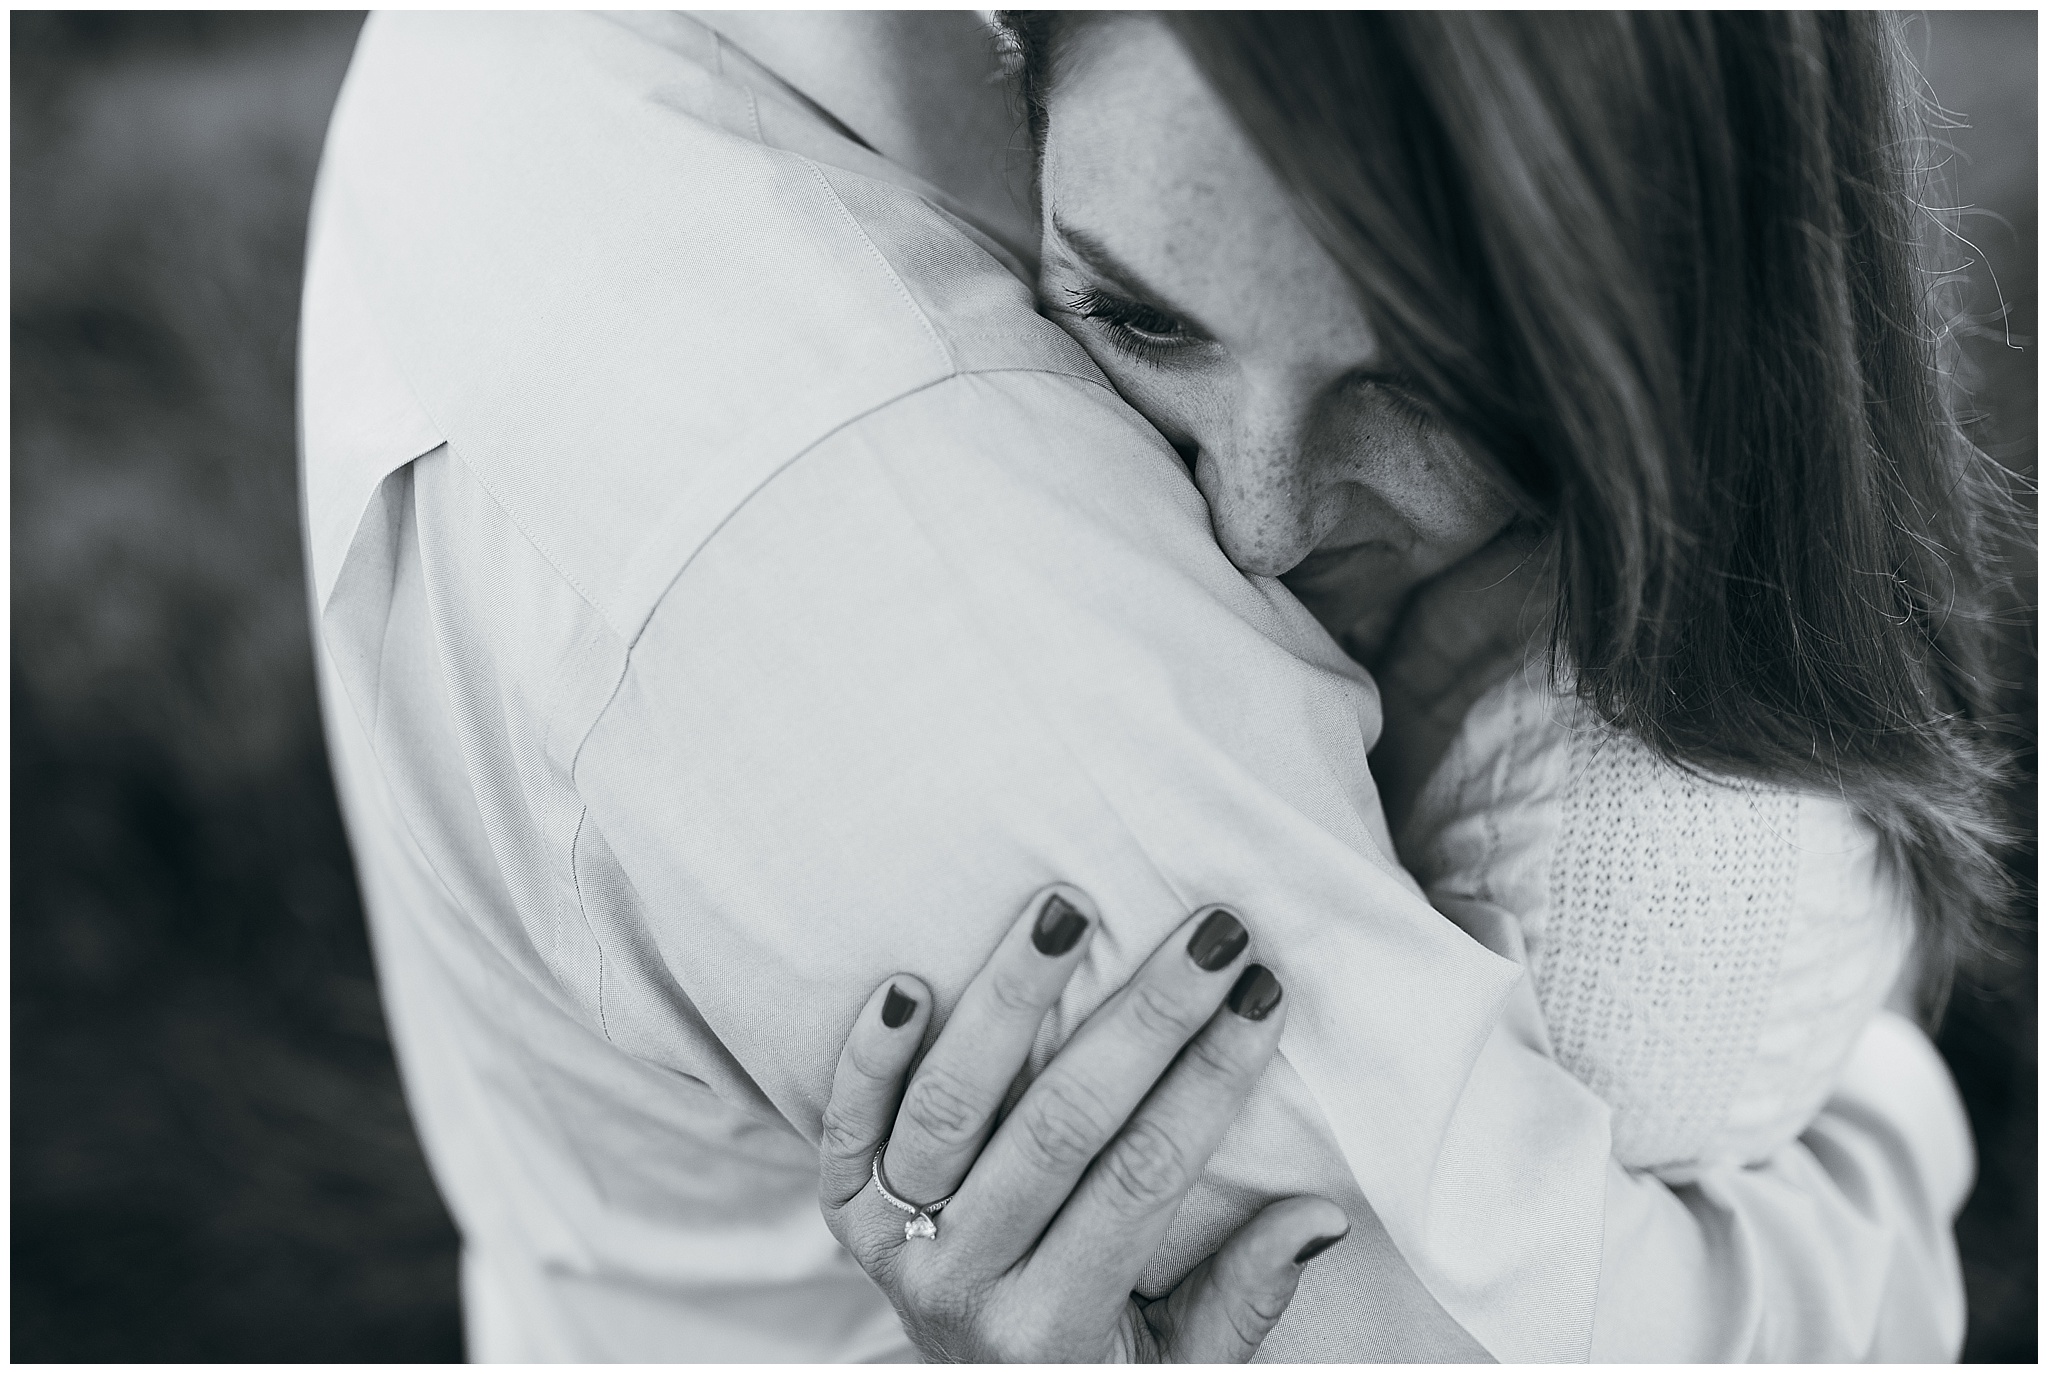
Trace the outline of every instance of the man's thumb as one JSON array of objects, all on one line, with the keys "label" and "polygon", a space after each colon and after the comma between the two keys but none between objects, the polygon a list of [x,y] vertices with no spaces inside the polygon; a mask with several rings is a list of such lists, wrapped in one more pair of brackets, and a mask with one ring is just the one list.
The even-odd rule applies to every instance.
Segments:
[{"label": "man's thumb", "polygon": [[1305,1195],[1273,1203],[1238,1230],[1218,1251],[1193,1270],[1170,1296],[1145,1311],[1169,1363],[1232,1363],[1249,1361],[1291,1302],[1304,1265],[1347,1233],[1350,1223],[1343,1210],[1325,1199]]}]

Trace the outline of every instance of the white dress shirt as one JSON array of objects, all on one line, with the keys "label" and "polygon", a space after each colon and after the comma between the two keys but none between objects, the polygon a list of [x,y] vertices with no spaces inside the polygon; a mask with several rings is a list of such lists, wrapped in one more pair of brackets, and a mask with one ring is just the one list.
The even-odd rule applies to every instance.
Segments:
[{"label": "white dress shirt", "polygon": [[[458,13],[373,18],[337,106],[316,197],[303,319],[301,396],[308,552],[330,738],[410,1103],[463,1237],[470,1354],[477,1359],[877,1359],[909,1356],[889,1307],[826,1233],[816,1209],[814,1139],[839,1044],[868,991],[895,970],[922,975],[949,1005],[1032,890],[1057,877],[1091,892],[1105,924],[1039,1041],[1036,1065],[1198,904],[1233,904],[1292,1000],[1283,1048],[1179,1216],[1147,1282],[1167,1286],[1268,1198],[1315,1190],[1348,1207],[1354,1234],[1315,1263],[1262,1355],[1275,1359],[1585,1358],[1615,1255],[1674,1255],[1686,1343],[1737,1304],[1761,1305],[1750,1356],[1893,1349],[1759,1277],[1803,1263],[1813,1216],[1857,1216],[1885,1243],[1953,1191],[1953,1139],[1916,1117],[1947,1086],[1938,1059],[1902,1022],[1815,1130],[1840,1143],[1797,1176],[1729,1203],[1750,1227],[1733,1255],[1670,1190],[1612,1159],[1607,1106],[1552,1058],[1522,967],[1438,915],[1394,859],[1364,755],[1380,729],[1376,691],[1275,581],[1244,578],[1222,557],[1187,472],[1060,331],[1037,316],[1013,255],[940,194],[849,139],[804,98],[687,17]],[[1903,1260],[1870,1280],[1910,1308],[1923,1278]],[[1685,1358],[1703,1348],[1646,1334],[1614,1353]]]}]

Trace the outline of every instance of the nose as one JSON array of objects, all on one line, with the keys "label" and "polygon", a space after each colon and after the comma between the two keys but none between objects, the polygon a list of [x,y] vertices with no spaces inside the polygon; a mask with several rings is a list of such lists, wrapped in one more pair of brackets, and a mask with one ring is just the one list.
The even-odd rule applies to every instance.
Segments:
[{"label": "nose", "polygon": [[1198,435],[1194,477],[1209,506],[1214,533],[1222,550],[1239,569],[1252,575],[1277,576],[1298,565],[1327,533],[1322,485],[1317,478],[1315,427],[1316,396],[1311,388],[1281,380],[1242,385],[1230,414],[1217,416],[1213,434]]}]

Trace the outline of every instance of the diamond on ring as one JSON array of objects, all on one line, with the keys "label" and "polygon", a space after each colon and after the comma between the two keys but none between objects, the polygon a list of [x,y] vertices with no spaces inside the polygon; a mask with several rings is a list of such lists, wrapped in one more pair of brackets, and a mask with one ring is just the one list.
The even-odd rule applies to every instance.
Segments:
[{"label": "diamond on ring", "polygon": [[906,1240],[936,1240],[938,1232],[936,1214],[953,1200],[953,1195],[923,1206],[916,1205],[896,1196],[886,1183],[882,1168],[882,1159],[889,1142],[886,1137],[877,1148],[872,1159],[871,1173],[877,1192],[888,1204],[912,1214],[903,1227]]}]

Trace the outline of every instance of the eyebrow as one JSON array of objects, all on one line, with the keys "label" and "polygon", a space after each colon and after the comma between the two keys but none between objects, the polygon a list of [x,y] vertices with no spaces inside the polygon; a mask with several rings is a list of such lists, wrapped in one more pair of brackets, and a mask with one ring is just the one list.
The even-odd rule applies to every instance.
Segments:
[{"label": "eyebrow", "polygon": [[1171,313],[1187,324],[1195,323],[1190,313],[1176,305],[1163,293],[1150,286],[1139,273],[1121,261],[1102,239],[1089,231],[1069,224],[1054,210],[1049,219],[1060,240],[1088,267],[1127,295]]},{"label": "eyebrow", "polygon": [[[1139,273],[1121,261],[1100,237],[1089,231],[1070,224],[1054,208],[1048,217],[1057,236],[1086,266],[1127,296],[1171,314],[1199,335],[1208,332],[1191,312],[1173,303],[1169,297],[1150,286]],[[1381,366],[1350,369],[1344,381],[1401,390],[1415,396],[1418,392],[1414,379],[1398,369]]]}]

